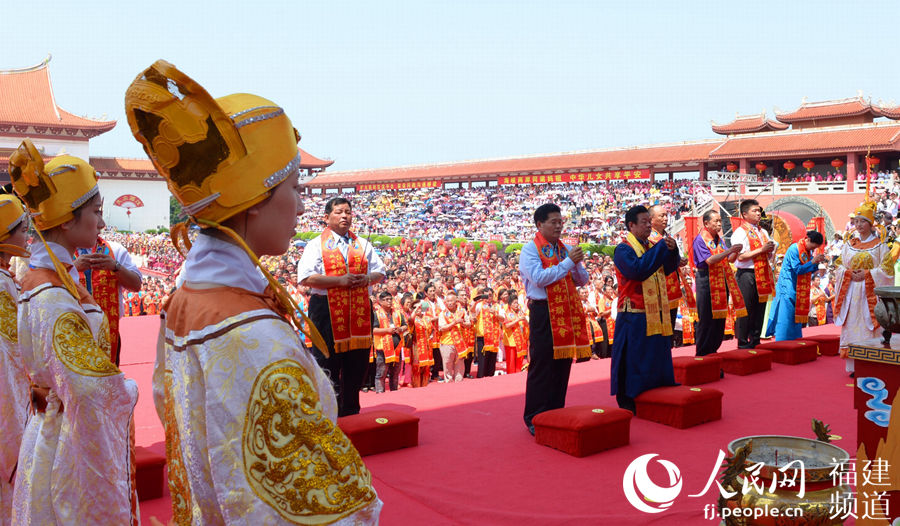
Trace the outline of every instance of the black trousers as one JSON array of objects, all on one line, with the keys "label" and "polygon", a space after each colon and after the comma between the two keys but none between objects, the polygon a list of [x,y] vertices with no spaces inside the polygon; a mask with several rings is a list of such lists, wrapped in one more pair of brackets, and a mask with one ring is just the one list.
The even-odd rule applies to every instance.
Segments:
[{"label": "black trousers", "polygon": [[725,319],[712,319],[711,299],[708,270],[698,269],[696,273],[696,300],[698,316],[698,321],[696,335],[696,356],[702,356],[715,353],[721,345],[724,337]]},{"label": "black trousers", "polygon": [[572,358],[560,359],[553,359],[553,344],[547,300],[531,301],[529,306],[530,312],[529,326],[530,360],[527,374],[524,415],[525,426],[531,426],[533,417],[541,412],[564,407],[572,362]]},{"label": "black trousers", "polygon": [[309,305],[309,317],[318,329],[327,345],[330,356],[327,359],[321,350],[313,346],[313,355],[321,367],[328,373],[337,396],[338,408],[338,416],[357,415],[360,411],[359,394],[368,365],[370,349],[355,349],[340,353],[334,353],[334,342],[327,297],[319,295],[311,295]]},{"label": "black trousers", "polygon": [[765,303],[760,303],[754,271],[751,267],[750,269],[737,269],[736,279],[743,298],[748,315],[735,320],[735,334],[738,344],[738,348],[745,349],[751,349],[759,345],[764,321]]},{"label": "black trousers", "polygon": [[471,369],[473,362],[478,363],[479,365],[479,374],[480,372],[480,368],[481,358],[480,360],[481,349],[477,342],[478,338],[477,336],[473,352],[468,354],[464,361],[464,377],[471,377]]},{"label": "black trousers", "polygon": [[601,318],[600,321],[601,332],[602,332],[604,339],[599,345],[599,358],[609,358],[611,355],[612,345],[609,341],[610,339],[610,335],[608,329],[606,318]]},{"label": "black trousers", "polygon": [[676,344],[675,326],[676,324],[678,307],[670,308],[670,320],[671,326],[673,330],[673,334],[671,337],[671,344],[672,348],[676,347],[675,342]]},{"label": "black trousers", "polygon": [[439,372],[443,370],[443,365],[442,356],[440,352],[439,348],[432,348],[432,354],[434,363],[431,367],[431,380],[435,380],[439,379]]},{"label": "black trousers", "polygon": [[489,377],[493,377],[496,369],[497,353],[496,351],[490,352],[486,352],[483,350],[484,346],[484,337],[476,337],[475,350],[478,357],[478,365],[477,378]]}]

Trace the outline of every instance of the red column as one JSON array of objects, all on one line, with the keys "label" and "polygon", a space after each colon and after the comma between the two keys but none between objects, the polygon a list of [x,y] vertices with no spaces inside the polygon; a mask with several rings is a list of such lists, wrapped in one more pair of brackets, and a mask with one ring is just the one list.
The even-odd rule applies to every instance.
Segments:
[{"label": "red column", "polygon": [[739,173],[742,174],[748,174],[749,172],[749,160],[745,158],[739,160]]},{"label": "red column", "polygon": [[[707,174],[708,168],[706,163],[700,163],[699,170],[699,180],[702,181],[706,181],[707,179]],[[670,171],[670,175],[671,177],[671,173]]]},{"label": "red column", "polygon": [[855,181],[858,174],[857,169],[857,165],[858,155],[855,153],[851,153],[847,155],[847,164],[846,162],[847,172],[846,176],[847,182],[847,192],[853,192],[855,188]]}]

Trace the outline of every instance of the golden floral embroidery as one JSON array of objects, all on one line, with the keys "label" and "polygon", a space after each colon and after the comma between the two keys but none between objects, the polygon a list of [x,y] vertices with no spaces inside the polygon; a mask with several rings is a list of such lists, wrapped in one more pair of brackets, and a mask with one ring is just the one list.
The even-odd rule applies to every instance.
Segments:
[{"label": "golden floral embroidery", "polygon": [[97,340],[101,350],[105,351],[106,355],[112,357],[111,351],[110,332],[110,328],[107,316],[104,313],[101,323]]},{"label": "golden floral embroidery", "polygon": [[171,371],[165,371],[164,409],[168,478],[173,514],[173,522],[177,525],[190,525],[192,520],[191,504],[192,498],[186,470],[182,457],[180,435],[174,409],[174,402],[172,392],[173,384]]},{"label": "golden floral embroidery", "polygon": [[272,363],[261,371],[255,380],[249,401],[242,439],[244,470],[249,484],[260,498],[275,509],[283,518],[296,524],[314,524],[334,522],[373,501],[375,497],[371,484],[371,476],[353,445],[342,431],[324,415],[313,381],[297,361],[286,359]]},{"label": "golden floral embroidery", "polygon": [[8,292],[2,291],[0,294],[0,336],[13,343],[17,343],[17,307],[15,302]]},{"label": "golden floral embroidery", "polygon": [[79,374],[98,377],[119,374],[120,370],[111,362],[109,353],[102,350],[95,341],[86,320],[74,312],[66,312],[59,317],[54,324],[53,333],[53,347],[57,357],[67,368]]}]

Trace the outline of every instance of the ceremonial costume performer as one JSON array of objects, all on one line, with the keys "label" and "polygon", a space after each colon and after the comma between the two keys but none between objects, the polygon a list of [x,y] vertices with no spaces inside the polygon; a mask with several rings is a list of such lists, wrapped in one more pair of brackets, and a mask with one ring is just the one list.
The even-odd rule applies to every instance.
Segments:
[{"label": "ceremonial costume performer", "polygon": [[[105,240],[98,236],[93,247],[78,250],[74,265],[78,271],[81,284],[87,289],[106,315],[110,326],[111,359],[117,365],[119,364],[121,345],[119,329],[119,318],[125,315],[125,306],[123,289],[134,292],[140,291],[142,286],[142,276],[138,267],[134,264],[128,251],[119,243]],[[150,305],[153,301],[152,292],[148,290],[143,301],[145,313],[152,314]]]},{"label": "ceremonial costume performer", "polygon": [[743,220],[741,226],[734,230],[731,239],[732,245],[740,245],[742,249],[735,262],[737,283],[745,305],[747,316],[737,318],[735,322],[735,331],[739,349],[752,349],[759,345],[765,314],[766,303],[775,293],[774,275],[771,262],[776,246],[765,231],[758,226],[762,215],[762,208],[756,200],[750,199],[741,202],[739,209]]},{"label": "ceremonial costume performer", "polygon": [[167,468],[175,525],[375,523],[381,504],[371,484],[371,476],[351,442],[336,425],[337,403],[330,381],[301,343],[297,330],[325,349],[319,332],[312,327],[284,288],[260,265],[257,255],[281,255],[289,248],[303,204],[299,201],[297,133],[281,107],[268,100],[245,93],[213,99],[201,86],[167,62],[159,60],[130,84],[125,100],[129,126],[189,218],[203,228],[191,246],[185,222],[172,229],[175,247],[189,249],[182,273],[183,283],[172,295],[162,315],[164,322],[153,378],[155,405],[166,432]]},{"label": "ceremonial costume performer", "polygon": [[475,326],[476,336],[476,354],[479,358],[477,376],[479,378],[494,376],[502,331],[502,320],[498,312],[497,306],[494,300],[494,293],[490,288],[482,289],[483,299],[476,304],[475,311],[476,322]]},{"label": "ceremonial costume performer", "polygon": [[813,255],[814,251],[820,247],[824,241],[822,234],[816,231],[809,231],[804,239],[790,246],[785,254],[775,291],[776,295],[769,317],[766,334],[767,337],[774,335],[776,341],[792,340],[802,338],[801,324],[807,323],[811,298],[811,275],[818,270],[818,264],[824,260],[824,254]]},{"label": "ceremonial costume performer", "polygon": [[18,317],[18,337],[24,368],[31,381],[31,414],[22,441],[15,481],[13,509],[13,524],[137,524],[138,514],[134,482],[133,433],[132,414],[138,395],[136,382],[126,378],[110,359],[109,327],[104,313],[78,281],[72,257],[76,249],[92,246],[103,223],[102,206],[95,169],[81,159],[65,155],[54,158],[46,166],[34,145],[27,138],[10,158],[10,175],[15,191],[26,204],[41,242],[32,245],[28,271],[21,277]]},{"label": "ceremonial costume performer", "polygon": [[693,261],[696,268],[696,299],[698,320],[696,338],[696,356],[702,356],[717,352],[724,338],[726,318],[729,312],[729,297],[730,295],[736,317],[746,316],[742,297],[730,264],[738,255],[743,247],[738,244],[726,249],[721,238],[721,219],[717,212],[710,210],[702,216],[703,227],[692,243]]},{"label": "ceremonial costume performer", "polygon": [[368,364],[368,359],[372,345],[372,306],[370,298],[370,285],[381,281],[384,276],[384,264],[372,245],[351,231],[353,213],[350,202],[341,196],[329,200],[325,206],[325,229],[321,235],[309,241],[298,264],[298,281],[302,285],[310,287],[309,317],[321,332],[328,349],[313,348],[318,362],[329,374],[338,398],[339,416],[359,414],[359,393]]},{"label": "ceremonial costume performer", "polygon": [[19,349],[17,333],[17,303],[19,295],[19,288],[10,269],[10,261],[13,256],[24,257],[31,256],[26,249],[26,234],[29,224],[28,217],[19,199],[10,194],[0,194],[0,427],[3,431],[3,439],[0,443],[0,525],[9,525],[12,517],[13,483],[22,437],[26,423],[31,392]]},{"label": "ceremonial costume performer", "polygon": [[[686,277],[683,272],[683,268],[688,264],[688,259],[679,255],[679,264],[674,272],[666,274],[666,286],[670,309],[671,324],[674,328],[676,322],[679,302],[683,297],[690,307],[696,307],[694,295],[692,289],[685,285]],[[665,231],[668,223],[668,213],[663,205],[655,205],[648,208],[651,224],[651,232],[649,238],[649,242],[654,245],[663,240],[667,235]]]},{"label": "ceremonial costume performer", "polygon": [[619,406],[635,412],[634,398],[644,391],[658,387],[676,385],[671,355],[673,327],[670,315],[670,304],[667,296],[666,275],[677,271],[680,261],[676,241],[668,235],[654,245],[649,242],[651,227],[649,213],[644,206],[634,206],[625,213],[625,224],[629,231],[624,242],[616,246],[614,259],[619,287],[618,313],[616,323],[616,336],[612,348],[611,381],[611,394],[615,395]]},{"label": "ceremonial costume performer", "polygon": [[587,331],[581,299],[575,287],[589,283],[589,277],[582,263],[584,255],[580,247],[568,248],[559,241],[564,224],[559,206],[549,203],[538,207],[533,215],[537,230],[534,240],[523,247],[519,262],[519,269],[529,302],[529,338],[530,358],[526,384],[524,420],[529,431],[534,435],[533,417],[541,412],[564,407],[572,359],[590,357],[591,343]]},{"label": "ceremonial costume performer", "polygon": [[[843,246],[840,257],[840,263],[836,270],[835,280],[834,321],[836,325],[841,327],[840,348],[842,357],[846,358],[850,344],[880,337],[882,331],[874,316],[874,309],[877,302],[874,289],[879,286],[888,286],[893,284],[894,263],[888,245],[882,242],[874,227],[875,201],[866,201],[856,209],[852,221],[856,234]],[[854,369],[853,359],[846,359],[846,370],[852,373]]]}]

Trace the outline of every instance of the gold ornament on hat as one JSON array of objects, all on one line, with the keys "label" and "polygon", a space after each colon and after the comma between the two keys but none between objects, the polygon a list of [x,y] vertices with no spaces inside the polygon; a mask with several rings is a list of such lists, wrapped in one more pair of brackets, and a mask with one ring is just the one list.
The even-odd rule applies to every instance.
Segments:
[{"label": "gold ornament on hat", "polygon": [[[125,104],[127,119],[133,135],[138,140],[190,220],[204,228],[216,228],[229,236],[242,248],[267,279],[280,305],[296,328],[305,334],[317,348],[328,354],[324,341],[311,320],[302,312],[289,294],[267,271],[241,237],[221,222],[268,198],[271,190],[299,169],[300,157],[297,145],[300,137],[281,107],[264,98],[249,94],[234,94],[215,99],[199,84],[168,62],[159,60],[136,77],[126,91]],[[174,246],[185,256],[190,247],[187,222],[173,226],[170,234]]]},{"label": "gold ornament on hat", "polygon": [[[20,199],[11,193],[11,185],[0,187],[0,242],[4,241],[10,237],[13,231],[21,224],[28,221],[28,215],[23,204]],[[6,243],[0,243],[0,251],[14,256],[23,257],[30,257],[30,253],[25,248]]]},{"label": "gold ornament on hat", "polygon": [[25,139],[9,158],[9,171],[13,189],[18,196],[24,201],[34,222],[35,230],[45,246],[56,271],[66,288],[74,298],[79,299],[80,295],[71,276],[47,245],[42,232],[51,229],[74,219],[74,211],[98,194],[99,190],[96,172],[90,164],[79,158],[67,155],[57,156],[45,165],[42,157],[37,149],[29,139]]}]

